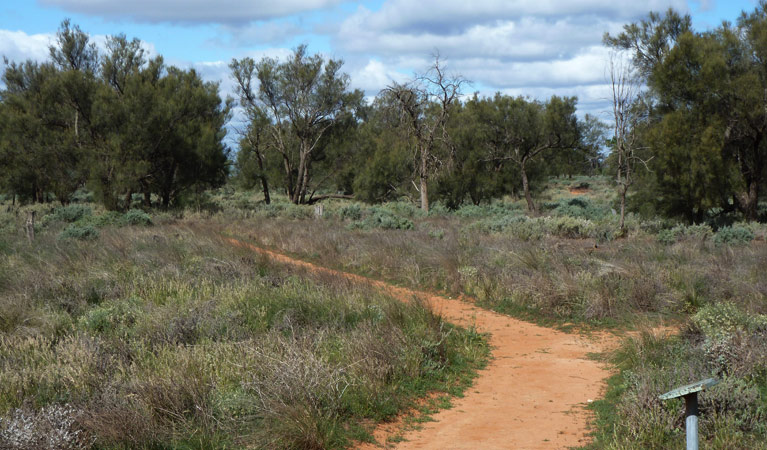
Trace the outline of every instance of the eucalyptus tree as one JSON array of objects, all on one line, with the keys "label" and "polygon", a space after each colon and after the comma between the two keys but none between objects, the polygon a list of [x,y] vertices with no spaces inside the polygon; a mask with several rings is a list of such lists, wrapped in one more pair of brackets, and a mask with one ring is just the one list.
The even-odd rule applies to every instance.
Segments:
[{"label": "eucalyptus tree", "polygon": [[326,61],[320,54],[308,55],[306,45],[298,47],[286,61],[265,57],[257,63],[250,58],[232,61],[230,68],[237,84],[240,103],[246,110],[253,126],[261,126],[252,122],[264,114],[268,119],[269,142],[268,149],[275,151],[281,156],[286,190],[292,202],[297,204],[310,203],[324,198],[348,195],[325,194],[315,197],[310,189],[312,181],[312,164],[323,150],[330,130],[348,116],[361,101],[362,92],[349,90],[349,76],[341,71],[343,61],[331,59]]},{"label": "eucalyptus tree", "polygon": [[461,89],[468,82],[462,76],[448,74],[437,55],[433,64],[428,71],[405,83],[393,83],[385,88],[380,94],[392,98],[401,115],[401,125],[407,129],[414,143],[413,148],[416,161],[415,168],[419,183],[420,203],[423,210],[429,212],[428,182],[436,167],[454,154],[451,150],[446,158],[441,158],[435,151],[438,145],[443,145],[450,149],[452,145],[448,134],[447,125],[448,119],[461,94]]}]

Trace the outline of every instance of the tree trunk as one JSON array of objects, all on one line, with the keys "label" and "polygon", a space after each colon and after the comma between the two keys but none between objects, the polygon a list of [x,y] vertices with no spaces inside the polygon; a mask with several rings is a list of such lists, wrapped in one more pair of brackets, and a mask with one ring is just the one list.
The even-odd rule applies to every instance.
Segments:
[{"label": "tree trunk", "polygon": [[747,221],[756,221],[758,213],[759,184],[759,180],[754,177],[747,181],[747,191],[740,194],[738,201],[741,211],[744,215]]},{"label": "tree trunk", "polygon": [[262,174],[261,177],[262,189],[264,197],[265,204],[270,204],[270,196],[268,184],[266,176]]},{"label": "tree trunk", "polygon": [[303,179],[304,181],[304,173],[306,169],[306,154],[302,149],[300,157],[298,169],[294,191],[291,200],[295,204],[299,204],[304,192]]},{"label": "tree trunk", "polygon": [[145,208],[150,208],[151,206],[151,194],[148,190],[143,192],[143,206],[147,207]]},{"label": "tree trunk", "polygon": [[124,202],[125,204],[125,209],[127,210],[131,208],[132,202],[132,197],[133,193],[132,190],[128,190],[125,196]]},{"label": "tree trunk", "polygon": [[522,179],[524,193],[528,208],[529,211],[537,215],[537,210],[532,198],[529,187],[529,183],[526,171],[525,163],[524,162],[520,164],[520,171]]},{"label": "tree trunk", "polygon": [[420,178],[420,194],[421,208],[424,212],[428,213],[429,209],[428,190],[427,183],[427,177],[422,175]]},{"label": "tree trunk", "polygon": [[625,209],[626,197],[628,186],[623,186],[621,190],[621,194],[620,195],[621,199],[620,210],[620,219],[619,228],[622,233],[625,228]]},{"label": "tree trunk", "polygon": [[256,155],[260,173],[260,177],[259,177],[261,181],[265,204],[270,204],[270,197],[268,184],[266,176],[264,169],[263,157],[259,149],[256,150]]},{"label": "tree trunk", "polygon": [[428,155],[422,148],[421,155],[420,180],[420,191],[421,209],[428,213],[429,209],[428,190],[427,181],[428,183],[428,177],[427,173],[428,167]]}]

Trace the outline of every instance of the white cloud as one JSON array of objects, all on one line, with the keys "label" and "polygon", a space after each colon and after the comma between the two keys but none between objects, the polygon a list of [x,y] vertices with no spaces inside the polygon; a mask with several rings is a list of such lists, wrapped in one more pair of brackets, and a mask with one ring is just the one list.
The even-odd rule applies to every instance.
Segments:
[{"label": "white cloud", "polygon": [[337,49],[349,58],[376,62],[353,76],[363,76],[367,81],[359,83],[368,91],[385,87],[382,74],[393,71],[423,70],[433,62],[429,56],[438,50],[450,72],[457,73],[473,81],[483,93],[491,95],[496,91],[525,94],[542,100],[554,93],[558,95],[578,95],[581,107],[592,113],[605,105],[606,93],[597,93],[595,89],[605,83],[604,71],[609,52],[601,44],[603,33],[618,33],[625,24],[645,17],[650,10],[664,11],[670,7],[683,12],[690,11],[686,0],[650,0],[643,2],[629,2],[610,0],[584,0],[576,2],[568,0],[489,0],[474,2],[462,0],[388,0],[376,12],[362,7],[342,21],[333,37],[333,42]]},{"label": "white cloud", "polygon": [[649,10],[662,11],[672,7],[680,11],[688,11],[687,0],[648,0],[643,2],[606,0],[582,0],[578,1],[566,0],[487,0],[472,2],[461,0],[422,0],[417,2],[409,0],[390,0],[383,4],[380,10],[373,13],[362,7],[356,15],[367,16],[366,21],[369,28],[374,30],[429,31],[446,33],[452,33],[468,25],[480,23],[490,23],[500,20],[514,20],[525,17],[557,18],[579,16],[595,16],[604,18],[626,20],[646,15]]},{"label": "white cloud", "polygon": [[342,0],[283,0],[277,1],[263,0],[132,0],[41,0],[42,5],[58,7],[67,11],[115,19],[129,18],[133,20],[144,22],[201,23],[245,23],[257,20],[271,19],[329,7],[338,4]]},{"label": "white cloud", "polygon": [[20,31],[0,30],[0,54],[12,61],[22,62],[29,59],[39,61],[46,59],[49,54],[48,48],[54,39],[54,34],[34,34],[30,35]]},{"label": "white cloud", "polygon": [[361,89],[369,95],[376,95],[381,89],[394,81],[399,82],[403,82],[407,76],[385,65],[380,61],[376,59],[369,59],[364,66],[356,68],[352,68],[348,71],[351,79],[351,88],[356,89]]}]

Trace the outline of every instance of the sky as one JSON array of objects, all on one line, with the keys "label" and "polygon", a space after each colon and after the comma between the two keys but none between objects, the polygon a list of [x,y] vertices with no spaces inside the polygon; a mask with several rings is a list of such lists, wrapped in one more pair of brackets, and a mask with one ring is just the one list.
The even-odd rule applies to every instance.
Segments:
[{"label": "sky", "polygon": [[0,0],[0,55],[14,61],[47,59],[48,48],[62,20],[68,17],[100,43],[107,36],[121,33],[141,39],[152,53],[163,55],[167,64],[196,69],[205,79],[220,82],[223,96],[234,92],[227,65],[232,59],[248,56],[258,59],[265,56],[284,58],[300,44],[306,44],[310,53],[320,53],[329,58],[344,59],[344,69],[351,77],[351,88],[360,88],[371,98],[392,81],[404,81],[429,67],[437,51],[448,71],[472,81],[464,93],[523,95],[542,100],[554,95],[577,95],[580,114],[590,113],[607,119],[609,89],[605,70],[609,52],[601,43],[604,32],[618,33],[625,24],[645,18],[650,10],[663,12],[670,7],[691,15],[696,31],[717,27],[723,20],[736,21],[742,10],[753,11],[756,0],[642,0],[356,0]]}]

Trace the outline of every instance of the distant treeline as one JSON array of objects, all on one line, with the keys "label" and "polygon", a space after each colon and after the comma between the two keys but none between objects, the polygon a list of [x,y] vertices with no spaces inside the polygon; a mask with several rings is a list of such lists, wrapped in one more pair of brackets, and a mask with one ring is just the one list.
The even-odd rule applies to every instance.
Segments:
[{"label": "distant treeline", "polygon": [[216,84],[203,82],[197,73],[164,66],[161,57],[148,60],[139,41],[117,36],[108,39],[104,54],[99,54],[84,32],[64,21],[48,63],[9,64],[4,75],[6,90],[0,93],[0,191],[24,201],[47,201],[51,196],[64,203],[83,186],[95,192],[109,209],[129,208],[133,194],[142,194],[145,204],[179,205],[185,196],[230,181],[242,187],[261,189],[268,204],[272,190],[286,194],[295,204],[313,203],[333,196],[374,202],[410,197],[425,210],[435,199],[451,209],[508,195],[524,197],[533,213],[537,208],[535,196],[549,176],[603,173],[615,178],[617,190],[627,210],[700,222],[718,215],[735,215],[750,220],[764,219],[759,200],[767,185],[767,8],[763,1],[754,11],[708,32],[693,31],[690,18],[671,10],[628,25],[617,36],[605,35],[604,43],[615,52],[608,64],[613,96],[613,116],[607,123],[589,115],[576,116],[577,98],[553,96],[545,101],[499,94],[493,97],[467,96],[468,81],[447,71],[438,56],[430,69],[404,83],[391,83],[371,102],[365,102],[362,92],[351,90],[340,61],[309,54],[302,45],[287,59],[233,60],[230,66],[246,125],[238,129],[239,149],[231,158],[222,141],[234,101],[221,101]]}]

